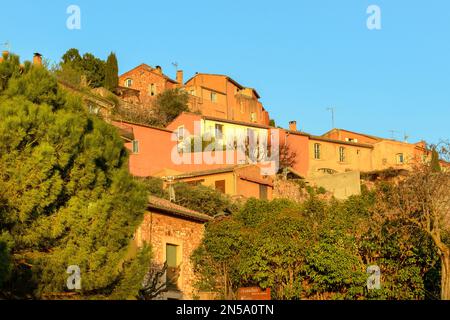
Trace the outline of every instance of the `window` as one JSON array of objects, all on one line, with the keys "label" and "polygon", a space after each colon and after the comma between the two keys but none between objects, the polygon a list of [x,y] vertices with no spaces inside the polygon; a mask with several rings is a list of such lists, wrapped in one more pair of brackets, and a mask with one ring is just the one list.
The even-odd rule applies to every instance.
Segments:
[{"label": "window", "polygon": [[321,145],[319,143],[315,143],[317,144],[314,144],[314,159],[318,160],[321,159]]},{"label": "window", "polygon": [[214,103],[218,102],[217,101],[217,93],[213,92],[211,92],[211,101]]},{"label": "window", "polygon": [[139,153],[139,141],[135,140],[132,143],[132,152],[135,154]]},{"label": "window", "polygon": [[129,78],[125,80],[125,87],[129,87],[128,88],[132,86],[133,82],[132,79]]},{"label": "window", "polygon": [[345,148],[343,147],[339,147],[339,161],[341,162],[345,162],[346,158],[345,160]]},{"label": "window", "polygon": [[215,139],[218,140],[222,140],[223,138],[223,125],[217,124],[215,126]]},{"label": "window", "polygon": [[259,185],[259,188],[260,200],[267,200],[268,198],[268,187],[265,185]]},{"label": "window", "polygon": [[178,126],[177,135],[178,141],[184,141],[184,136],[185,130],[184,126],[180,126],[179,128]]},{"label": "window", "polygon": [[404,156],[401,152],[400,154],[397,154],[397,164],[404,164]]},{"label": "window", "polygon": [[215,182],[215,189],[220,192],[224,194],[226,193],[226,181],[224,180],[220,180]]},{"label": "window", "polygon": [[177,289],[177,284],[179,276],[179,259],[178,261],[179,255],[179,246],[178,246],[171,244],[166,244],[166,261],[167,265],[166,280],[167,287],[170,289]]},{"label": "window", "polygon": [[358,139],[350,138],[349,138],[344,139],[348,142],[350,142],[357,143],[358,141]]},{"label": "window", "polygon": [[257,122],[257,115],[254,111],[252,114],[251,112],[251,122]]},{"label": "window", "polygon": [[196,91],[194,90],[190,90],[190,95],[195,96],[196,95]]},{"label": "window", "polygon": [[151,96],[155,96],[157,94],[156,85],[153,83],[149,85],[149,95]]}]

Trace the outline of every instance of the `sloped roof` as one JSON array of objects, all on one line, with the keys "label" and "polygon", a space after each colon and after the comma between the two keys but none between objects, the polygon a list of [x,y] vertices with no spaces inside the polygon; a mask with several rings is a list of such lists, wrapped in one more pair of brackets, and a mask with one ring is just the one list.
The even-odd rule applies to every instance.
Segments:
[{"label": "sloped roof", "polygon": [[359,135],[364,136],[368,138],[380,141],[381,140],[390,140],[392,139],[388,139],[375,136],[363,133],[356,132],[344,129],[339,128],[335,128],[331,130],[322,135],[322,137],[323,137],[335,131],[342,131],[350,133]]},{"label": "sloped roof", "polygon": [[226,75],[221,74],[203,73],[197,73],[188,80],[185,82],[187,83],[196,77],[201,75],[212,76],[217,76],[226,78],[229,81],[241,89],[242,89],[246,88],[240,84],[236,81],[230,77]]},{"label": "sloped roof", "polygon": [[228,167],[214,169],[197,171],[184,173],[175,176],[173,177],[177,180],[181,179],[198,177],[211,175],[225,173],[229,173],[234,171],[240,165],[231,165]]},{"label": "sloped roof", "polygon": [[152,196],[148,196],[148,209],[154,209],[159,210],[172,215],[175,216],[187,219],[195,220],[201,222],[206,222],[211,221],[214,219],[207,215],[184,207],[171,202],[168,200]]},{"label": "sloped roof", "polygon": [[141,68],[147,71],[152,72],[156,74],[158,74],[164,78],[168,81],[174,83],[174,84],[178,84],[178,82],[172,79],[163,73],[160,74],[155,72],[156,68],[154,68],[144,63],[143,63],[119,76],[122,77],[135,70],[139,68]]}]

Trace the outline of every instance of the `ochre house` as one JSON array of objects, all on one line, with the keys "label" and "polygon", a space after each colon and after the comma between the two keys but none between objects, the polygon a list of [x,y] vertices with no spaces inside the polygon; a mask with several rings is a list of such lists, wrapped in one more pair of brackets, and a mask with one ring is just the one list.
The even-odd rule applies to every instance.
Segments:
[{"label": "ochre house", "polygon": [[344,142],[369,144],[373,147],[371,157],[371,170],[361,170],[359,171],[384,170],[389,168],[400,169],[412,169],[414,165],[426,162],[430,160],[431,154],[427,148],[425,142],[421,141],[417,143],[411,143],[388,139],[350,131],[342,129],[334,129],[322,135],[325,137]]},{"label": "ochre house", "polygon": [[269,125],[269,115],[259,100],[260,96],[255,89],[245,87],[226,75],[214,74],[198,73],[187,81],[184,88],[190,94],[190,109],[195,112],[200,112],[206,116],[229,120],[244,122],[263,125]]},{"label": "ochre house", "polygon": [[193,185],[202,185],[210,187],[224,194],[237,198],[255,198],[263,200],[273,200],[273,194],[274,182],[272,176],[265,176],[261,174],[261,168],[257,165],[239,165],[216,169],[183,173],[172,170],[164,170],[154,175],[162,178],[166,181],[177,182],[184,182]]},{"label": "ochre house", "polygon": [[314,177],[351,171],[357,171],[364,172],[373,170],[372,161],[372,156],[373,146],[368,144],[336,140],[324,137],[309,135],[309,144],[308,148],[309,158],[309,165],[307,177]]}]

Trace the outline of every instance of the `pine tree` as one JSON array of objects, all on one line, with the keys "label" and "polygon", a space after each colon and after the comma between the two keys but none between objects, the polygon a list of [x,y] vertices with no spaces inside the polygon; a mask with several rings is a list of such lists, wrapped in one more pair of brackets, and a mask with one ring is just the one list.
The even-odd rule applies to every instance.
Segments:
[{"label": "pine tree", "polygon": [[111,53],[108,57],[105,68],[105,80],[104,84],[105,88],[111,91],[113,91],[117,88],[119,84],[118,69],[118,62],[115,53]]},{"label": "pine tree", "polygon": [[[62,90],[46,69],[30,67],[28,71],[9,73],[6,90],[0,91],[0,295],[42,297],[46,292],[66,292],[67,268],[73,264],[81,268],[82,295],[96,295],[111,292],[117,283],[123,283],[127,265],[125,257],[137,226],[141,223],[147,200],[145,189],[127,173],[127,153],[115,128],[96,117],[89,115],[79,99]],[[2,62],[0,70],[7,69]]]}]

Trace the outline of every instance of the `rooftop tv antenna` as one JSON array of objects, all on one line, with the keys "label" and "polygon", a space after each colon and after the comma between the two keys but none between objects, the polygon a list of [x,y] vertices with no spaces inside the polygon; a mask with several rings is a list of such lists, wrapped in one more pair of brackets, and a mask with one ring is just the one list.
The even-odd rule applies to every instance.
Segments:
[{"label": "rooftop tv antenna", "polygon": [[389,130],[389,131],[391,134],[391,139],[394,140],[395,140],[395,137],[396,133],[399,133],[399,131],[393,130]]},{"label": "rooftop tv antenna", "polygon": [[10,51],[11,46],[10,45],[9,41],[5,41],[7,42],[0,44],[3,46],[4,46],[7,51]]},{"label": "rooftop tv antenna", "polygon": [[410,136],[406,133],[404,133],[404,142],[406,142],[407,143]]},{"label": "rooftop tv antenna", "polygon": [[326,109],[328,110],[326,111],[330,111],[331,112],[332,122],[332,129],[336,128],[335,127],[335,109],[334,107],[330,107]]},{"label": "rooftop tv antenna", "polygon": [[180,65],[176,62],[172,62],[172,67],[173,65],[176,70],[177,72],[178,70],[178,66]]}]

